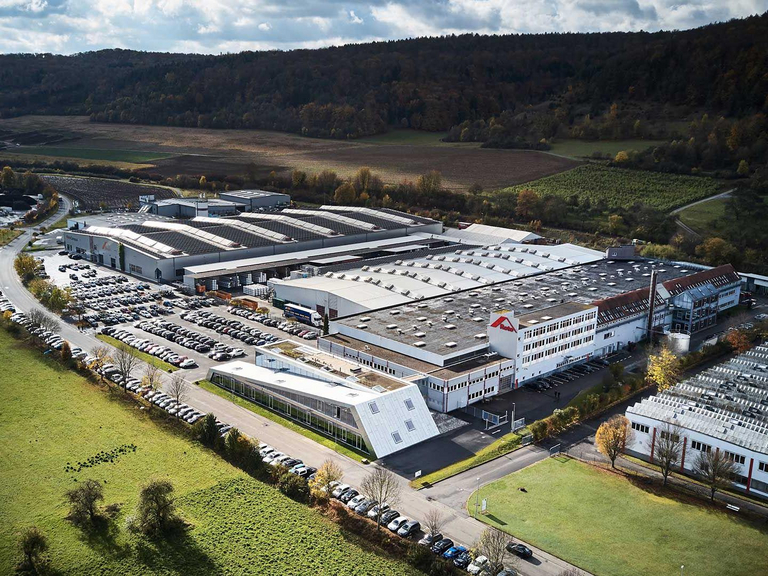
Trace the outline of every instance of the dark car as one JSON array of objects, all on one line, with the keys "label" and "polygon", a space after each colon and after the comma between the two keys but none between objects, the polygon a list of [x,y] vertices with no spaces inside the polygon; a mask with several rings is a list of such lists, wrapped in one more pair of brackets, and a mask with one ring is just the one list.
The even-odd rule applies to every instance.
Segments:
[{"label": "dark car", "polygon": [[533,557],[533,552],[526,546],[522,544],[516,544],[512,542],[509,542],[506,547],[508,551],[520,557],[525,559]]},{"label": "dark car", "polygon": [[420,522],[413,520],[407,522],[402,526],[398,529],[397,534],[404,538],[408,538],[412,536],[417,533],[421,528]]},{"label": "dark car", "polygon": [[436,554],[441,555],[447,550],[454,545],[453,541],[447,538],[443,538],[434,544],[431,548],[432,552]]},{"label": "dark car", "polygon": [[418,542],[419,545],[426,546],[430,547],[438,541],[443,539],[443,535],[440,533],[433,534],[431,533],[426,533]]},{"label": "dark car", "polygon": [[390,509],[382,513],[381,518],[380,516],[379,524],[384,526],[388,525],[391,521],[400,516],[400,514],[398,511]]},{"label": "dark car", "polygon": [[468,551],[467,551],[458,555],[453,561],[455,566],[462,569],[466,569],[472,561],[472,557]]},{"label": "dark car", "polygon": [[354,489],[351,489],[343,493],[339,499],[342,502],[346,504],[347,503],[353,498],[359,495],[358,491]]}]

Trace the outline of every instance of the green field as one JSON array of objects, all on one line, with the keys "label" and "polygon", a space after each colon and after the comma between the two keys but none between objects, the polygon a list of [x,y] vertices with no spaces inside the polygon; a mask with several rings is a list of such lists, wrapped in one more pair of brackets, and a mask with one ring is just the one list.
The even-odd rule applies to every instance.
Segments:
[{"label": "green field", "polygon": [[603,155],[609,154],[613,158],[619,151],[642,151],[649,147],[656,146],[665,142],[662,140],[644,140],[638,139],[624,140],[590,141],[578,139],[559,139],[551,144],[551,152],[557,154],[576,158],[587,157],[591,157],[595,151]]},{"label": "green field", "polygon": [[[685,565],[685,573],[700,576],[735,576],[765,574],[765,561],[768,556],[768,528],[754,524],[697,501],[680,501],[657,494],[621,476],[566,458],[550,458],[481,488],[480,498],[488,498],[488,514],[479,519],[544,549],[598,576],[672,575],[679,573],[680,565]],[[475,503],[473,494],[468,502]]]},{"label": "green field", "polygon": [[172,157],[172,154],[158,152],[138,151],[114,149],[101,149],[55,146],[24,146],[10,149],[9,152],[16,154],[22,154],[74,158],[88,160],[98,160],[118,162],[125,162],[142,164],[161,159]]},{"label": "green field", "polygon": [[[18,558],[15,542],[19,529],[35,524],[48,534],[52,572],[60,574],[298,574],[414,574],[406,564],[377,556],[358,543],[357,536],[345,532],[305,506],[288,499],[272,487],[248,477],[165,422],[159,412],[142,410],[122,392],[100,389],[0,331],[0,402],[3,417],[0,421],[0,503],[0,574],[11,574]],[[186,533],[161,542],[127,532],[125,518],[133,512],[139,487],[152,476],[169,477],[176,488],[178,510],[191,526]],[[104,481],[105,504],[119,503],[122,510],[107,530],[85,533],[65,520],[64,492],[88,477]],[[129,443],[137,446],[108,463],[96,464],[79,472],[66,472],[64,467]]]},{"label": "green field", "polygon": [[628,208],[638,202],[646,204],[665,211],[719,193],[718,183],[710,178],[667,174],[606,167],[593,164],[587,164],[565,172],[506,189],[503,191],[519,191],[525,189],[531,189],[542,195],[554,195],[566,198],[576,195],[580,202],[588,198],[592,203],[603,202],[610,208],[617,207]]}]

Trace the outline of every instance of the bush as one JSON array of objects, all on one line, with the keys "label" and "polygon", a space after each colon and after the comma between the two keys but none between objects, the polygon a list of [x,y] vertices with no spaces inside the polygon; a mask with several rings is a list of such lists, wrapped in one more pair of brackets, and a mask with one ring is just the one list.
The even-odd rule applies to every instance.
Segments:
[{"label": "bush", "polygon": [[279,478],[277,484],[278,488],[282,493],[296,501],[306,503],[309,501],[309,486],[305,479],[296,474],[285,471]]},{"label": "bush", "polygon": [[529,425],[529,429],[535,441],[538,441],[546,437],[548,428],[547,422],[543,420],[539,420]]},{"label": "bush", "polygon": [[215,416],[211,412],[195,424],[193,431],[195,438],[200,441],[203,445],[213,449],[218,449],[221,445],[221,440]]}]

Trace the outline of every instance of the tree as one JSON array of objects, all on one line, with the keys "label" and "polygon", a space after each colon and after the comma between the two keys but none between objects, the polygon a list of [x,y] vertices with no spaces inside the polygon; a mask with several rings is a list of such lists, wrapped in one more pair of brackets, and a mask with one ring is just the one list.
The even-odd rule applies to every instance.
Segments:
[{"label": "tree", "polygon": [[152,361],[145,364],[144,374],[142,378],[142,385],[153,389],[157,389],[161,383],[160,376],[162,372],[158,365]]},{"label": "tree", "polygon": [[5,166],[0,173],[0,188],[6,189],[8,190],[16,188],[16,176],[11,167]]},{"label": "tree", "polygon": [[168,385],[167,392],[172,399],[179,405],[187,398],[189,391],[189,386],[183,376],[175,372],[171,378],[170,382]]},{"label": "tree", "polygon": [[224,448],[227,458],[233,463],[237,465],[243,465],[248,455],[252,452],[253,446],[248,438],[241,433],[236,427],[232,427],[224,438]]},{"label": "tree", "polygon": [[160,479],[152,479],[141,488],[135,519],[136,526],[142,533],[157,535],[165,532],[179,520],[175,513],[175,505],[173,497],[174,488],[170,480]]},{"label": "tree", "polygon": [[516,214],[522,220],[530,220],[535,219],[538,215],[540,204],[540,200],[539,196],[535,191],[528,189],[523,189],[518,195],[517,199]]},{"label": "tree", "polygon": [[98,515],[98,502],[103,501],[103,488],[100,482],[92,479],[88,479],[66,493],[66,497],[70,504],[70,517],[75,523],[82,524],[88,522],[93,523]]},{"label": "tree", "polygon": [[432,170],[427,173],[419,176],[416,182],[416,188],[419,193],[429,196],[433,196],[442,190],[442,180],[441,173],[436,170]]},{"label": "tree", "polygon": [[624,220],[622,216],[617,214],[611,214],[608,218],[608,230],[610,234],[615,235],[620,234],[624,227]]},{"label": "tree", "polygon": [[318,492],[327,496],[330,490],[330,486],[335,482],[340,482],[343,478],[343,472],[340,466],[335,461],[328,459],[320,466],[311,485],[312,490]]},{"label": "tree", "polygon": [[377,530],[380,530],[380,518],[383,511],[381,505],[388,504],[392,509],[398,504],[400,497],[401,489],[401,485],[397,478],[393,473],[386,469],[381,467],[376,467],[364,478],[361,484],[361,490],[364,494],[378,503],[377,514],[375,519],[377,524]]},{"label": "tree", "polygon": [[201,176],[198,183],[200,188],[203,189],[207,188],[207,179],[204,175],[202,176]]},{"label": "tree", "polygon": [[324,314],[323,317],[323,325],[322,327],[323,335],[328,335],[329,333],[329,318],[328,314]]},{"label": "tree", "polygon": [[665,346],[660,350],[659,354],[649,356],[649,363],[646,377],[649,383],[655,384],[660,393],[672,387],[679,381],[681,374],[681,367],[679,358]]},{"label": "tree", "polygon": [[345,182],[337,188],[334,194],[334,202],[339,205],[350,205],[354,203],[356,199],[356,194],[353,186],[349,182]]},{"label": "tree", "polygon": [[488,557],[489,571],[490,574],[496,574],[504,568],[504,565],[508,558],[508,552],[506,547],[508,542],[508,538],[506,534],[494,528],[486,528],[483,532],[476,546],[478,554]]},{"label": "tree", "polygon": [[747,162],[747,161],[742,159],[738,164],[737,173],[740,176],[745,176],[749,175],[749,166]]},{"label": "tree", "polygon": [[60,331],[60,324],[58,320],[40,308],[34,308],[28,314],[28,319],[34,324],[45,330],[56,333]]},{"label": "tree", "polygon": [[101,368],[112,360],[111,355],[111,351],[109,347],[104,345],[100,345],[94,347],[91,351],[91,355],[93,359],[88,366],[88,368],[99,373],[101,379],[103,382],[104,376],[100,372]]},{"label": "tree", "polygon": [[32,255],[21,252],[17,255],[14,261],[14,268],[23,282],[27,282],[34,277],[38,266],[36,259]]},{"label": "tree", "polygon": [[277,482],[278,488],[285,495],[299,502],[307,502],[309,497],[310,490],[307,481],[302,477],[296,474],[292,474],[286,470],[282,470]]},{"label": "tree", "polygon": [[204,445],[214,449],[218,447],[220,440],[220,436],[217,425],[217,421],[215,415],[209,412],[205,417],[197,422],[194,429],[195,437]]},{"label": "tree", "polygon": [[737,474],[738,470],[737,464],[725,455],[724,451],[707,449],[709,450],[699,452],[693,463],[693,471],[701,477],[706,483],[710,490],[710,497],[713,502],[715,495],[718,490],[728,487],[731,484],[733,477]]},{"label": "tree", "polygon": [[681,426],[669,422],[665,422],[655,440],[655,444],[653,456],[660,468],[663,478],[663,485],[666,486],[668,477],[672,470],[680,461],[682,454],[683,442]]},{"label": "tree", "polygon": [[621,453],[626,445],[627,441],[630,441],[632,432],[630,425],[629,420],[622,415],[614,415],[608,420],[600,425],[595,436],[595,443],[599,452],[609,458],[612,468],[615,468],[615,460]]},{"label": "tree", "polygon": [[119,375],[121,376],[120,384],[125,390],[127,385],[127,380],[138,365],[139,359],[133,353],[131,349],[128,345],[121,343],[117,347],[114,357],[115,367]]},{"label": "tree", "polygon": [[72,353],[71,348],[68,341],[63,341],[60,351],[61,358],[63,362],[68,363],[72,358]]},{"label": "tree", "polygon": [[30,570],[36,575],[38,571],[38,567],[43,560],[43,555],[48,549],[48,544],[47,537],[34,525],[23,530],[19,538],[19,546],[24,557],[22,562],[20,568],[24,570]]},{"label": "tree", "polygon": [[623,164],[629,162],[630,158],[629,159],[629,154],[625,151],[619,151],[616,155],[614,159],[615,163],[619,164]]},{"label": "tree", "polygon": [[707,239],[695,248],[696,255],[702,258],[709,264],[713,266],[717,266],[740,261],[740,253],[737,248],[727,241],[717,237],[713,237]]},{"label": "tree", "polygon": [[296,189],[301,188],[305,186],[307,179],[307,173],[301,170],[294,169],[291,174],[292,188]]},{"label": "tree", "polygon": [[426,533],[435,535],[442,533],[445,522],[445,517],[437,508],[433,508],[425,515],[423,525]]},{"label": "tree", "polygon": [[725,339],[735,352],[742,353],[752,349],[752,344],[746,332],[742,330],[731,330],[726,335]]}]

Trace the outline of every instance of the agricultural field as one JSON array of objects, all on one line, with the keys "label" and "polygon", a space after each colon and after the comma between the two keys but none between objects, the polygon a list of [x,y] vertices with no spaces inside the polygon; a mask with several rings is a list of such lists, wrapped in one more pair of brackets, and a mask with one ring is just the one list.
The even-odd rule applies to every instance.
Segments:
[{"label": "agricultural field", "polygon": [[[0,120],[0,133],[26,135],[38,132],[53,140],[55,148],[97,149],[116,154],[129,150],[155,157],[150,166],[142,165],[146,170],[170,177],[180,174],[199,175],[203,174],[232,175],[244,174],[249,167],[259,176],[267,176],[271,171],[288,175],[294,168],[314,172],[330,168],[345,177],[354,174],[360,167],[367,166],[379,174],[386,183],[398,183],[404,179],[414,181],[422,174],[431,170],[441,171],[445,187],[462,192],[476,182],[487,189],[501,188],[554,174],[578,165],[574,160],[534,151],[481,149],[477,144],[451,144],[441,142],[442,133],[396,130],[384,135],[349,141],[312,139],[290,134],[260,130],[223,130],[91,123],[86,117],[27,116]],[[33,142],[45,150],[39,139]],[[63,147],[60,138],[67,139]]]},{"label": "agricultural field", "polygon": [[143,185],[117,180],[97,178],[50,175],[43,175],[43,179],[63,194],[71,197],[79,201],[81,210],[96,210],[100,208],[101,202],[105,204],[107,209],[126,208],[130,202],[136,208],[139,203],[137,198],[141,195],[153,195],[158,199],[175,197],[173,190],[167,187]]},{"label": "agricultural field", "polygon": [[28,154],[41,156],[62,157],[89,160],[102,160],[112,162],[121,162],[139,164],[148,164],[153,161],[170,157],[172,154],[157,152],[111,149],[85,148],[62,146],[25,146],[12,148],[12,152],[16,154]]},{"label": "agricultural field", "polygon": [[0,246],[4,246],[20,235],[23,231],[16,229],[12,230],[8,228],[0,228]]},{"label": "agricultural field", "polygon": [[[146,412],[121,392],[101,389],[9,336],[5,331],[0,332],[0,405],[4,406],[0,426],[0,452],[3,462],[0,490],[0,574],[11,574],[18,559],[15,540],[20,529],[35,524],[48,536],[52,574],[244,574],[257,568],[259,574],[278,575],[297,573],[319,574],[410,575],[415,572],[403,563],[373,554],[353,534],[347,533],[312,510],[285,497],[273,487],[250,478],[163,421],[159,411]],[[152,476],[171,479],[176,490],[176,505],[190,529],[167,540],[153,540],[128,532],[125,527],[126,518],[133,513],[140,486]],[[107,528],[85,533],[65,519],[64,492],[88,477],[102,481],[106,504],[120,504],[120,510]]]},{"label": "agricultural field", "polygon": [[602,156],[607,156],[614,157],[619,151],[641,151],[654,146],[664,143],[666,141],[660,140],[643,140],[639,139],[627,140],[591,141],[576,139],[559,139],[551,145],[551,152],[555,154],[562,155],[574,158],[591,158],[596,151]]},{"label": "agricultural field", "polygon": [[578,167],[572,170],[506,189],[505,191],[519,191],[525,189],[531,189],[542,195],[554,195],[566,198],[576,195],[581,203],[588,198],[592,203],[603,202],[609,207],[629,207],[636,203],[643,203],[661,210],[667,211],[694,201],[714,195],[720,191],[718,182],[710,178],[667,174],[607,167],[593,164]]},{"label": "agricultural field", "polygon": [[[640,574],[676,574],[684,564],[685,572],[699,576],[736,576],[765,573],[765,559],[768,555],[768,527],[738,517],[698,500],[679,500],[655,492],[652,487],[566,457],[547,459],[481,488],[480,497],[488,500],[488,513],[479,519],[540,548],[554,552],[564,559],[598,576],[634,576]],[[468,502],[475,503],[473,494]]]}]

